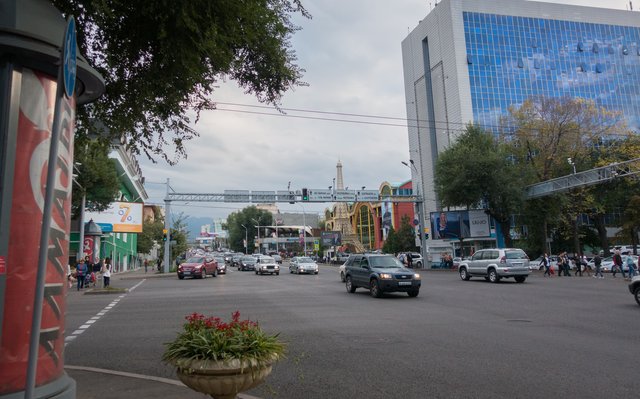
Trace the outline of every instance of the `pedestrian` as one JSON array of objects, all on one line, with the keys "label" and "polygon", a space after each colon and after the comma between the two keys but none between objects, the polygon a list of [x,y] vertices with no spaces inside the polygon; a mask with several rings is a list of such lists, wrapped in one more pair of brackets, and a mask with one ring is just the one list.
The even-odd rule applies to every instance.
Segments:
[{"label": "pedestrian", "polygon": [[625,278],[625,274],[623,268],[622,270],[623,261],[622,263],[622,258],[620,252],[620,250],[616,250],[613,256],[612,275],[615,278],[618,271],[622,272],[623,278]]},{"label": "pedestrian", "polygon": [[72,288],[73,284],[73,278],[70,264],[67,264],[67,270],[66,272],[68,284],[68,288]]},{"label": "pedestrian", "polygon": [[582,265],[580,261],[580,257],[577,255],[572,258],[571,261],[572,263],[575,267],[575,274],[574,274],[577,278],[578,276],[582,277]]},{"label": "pedestrian", "polygon": [[160,271],[161,271],[162,259],[159,257],[157,260],[157,270]]},{"label": "pedestrian", "polygon": [[144,265],[145,273],[147,273],[148,265],[148,259],[145,259],[144,261]]},{"label": "pedestrian", "polygon": [[568,256],[566,251],[559,256],[558,265],[558,277],[560,277],[563,273],[565,277],[566,276],[570,277],[571,275],[569,271],[570,265],[569,257]]},{"label": "pedestrian", "polygon": [[586,256],[583,254],[581,254],[580,259],[580,263],[584,270],[587,274],[587,276],[591,277],[591,267],[588,263]]},{"label": "pedestrian", "polygon": [[546,277],[547,275],[550,277],[551,277],[550,268],[550,264],[549,259],[546,252],[543,256],[538,266],[544,266],[545,271],[544,272],[543,277]]},{"label": "pedestrian", "polygon": [[77,289],[79,292],[79,290],[84,288],[85,280],[85,278],[89,270],[85,259],[81,259],[76,266]]},{"label": "pedestrian", "polygon": [[412,262],[412,254],[408,253],[406,255],[406,261],[408,269],[413,267]]},{"label": "pedestrian", "polygon": [[112,268],[110,258],[105,258],[102,271],[103,279],[103,287],[107,289],[110,285],[110,280]]},{"label": "pedestrian", "polygon": [[594,278],[598,278],[598,277],[602,279],[604,278],[604,276],[601,269],[602,258],[600,257],[598,253],[594,253],[594,261],[595,271]]},{"label": "pedestrian", "polygon": [[629,254],[626,259],[625,261],[626,265],[628,268],[628,280],[632,280],[632,279],[635,274],[635,264],[631,255]]}]

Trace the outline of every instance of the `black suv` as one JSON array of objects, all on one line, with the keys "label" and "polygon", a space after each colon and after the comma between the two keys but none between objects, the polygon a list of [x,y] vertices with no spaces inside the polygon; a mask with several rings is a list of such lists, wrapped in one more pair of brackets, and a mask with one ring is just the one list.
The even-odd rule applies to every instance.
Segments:
[{"label": "black suv", "polygon": [[377,298],[382,297],[384,292],[407,292],[410,297],[416,297],[419,293],[421,285],[421,278],[419,274],[411,270],[404,267],[396,258],[391,255],[373,254],[356,254],[349,257],[345,264],[345,274],[346,288],[349,293],[354,293],[358,287],[366,288],[370,290],[370,295]]}]

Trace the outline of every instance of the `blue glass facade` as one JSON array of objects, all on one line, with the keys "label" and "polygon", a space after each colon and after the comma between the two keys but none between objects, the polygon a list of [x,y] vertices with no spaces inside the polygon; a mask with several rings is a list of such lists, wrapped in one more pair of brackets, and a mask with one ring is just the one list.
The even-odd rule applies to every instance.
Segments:
[{"label": "blue glass facade", "polygon": [[540,95],[556,97],[567,96],[592,99],[599,105],[611,110],[622,111],[629,127],[640,133],[640,28],[633,27],[467,12],[463,12],[463,18],[474,121],[492,131],[499,123],[499,118],[506,114],[509,106],[517,106],[529,97]]}]

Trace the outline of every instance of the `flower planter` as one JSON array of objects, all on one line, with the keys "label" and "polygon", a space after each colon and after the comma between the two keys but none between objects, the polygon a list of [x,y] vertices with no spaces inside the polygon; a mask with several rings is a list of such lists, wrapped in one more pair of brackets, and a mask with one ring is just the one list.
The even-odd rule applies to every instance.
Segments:
[{"label": "flower planter", "polygon": [[178,378],[187,386],[195,391],[207,394],[216,399],[231,399],[236,398],[238,393],[251,389],[260,384],[271,372],[273,362],[278,359],[276,355],[270,361],[260,362],[253,360],[242,360],[234,359],[222,361],[178,359],[173,363],[177,368]]}]

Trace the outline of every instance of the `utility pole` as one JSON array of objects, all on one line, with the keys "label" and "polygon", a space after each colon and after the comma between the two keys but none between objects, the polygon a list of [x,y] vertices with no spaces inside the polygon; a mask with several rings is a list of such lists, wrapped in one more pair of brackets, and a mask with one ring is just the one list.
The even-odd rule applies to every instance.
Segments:
[{"label": "utility pole", "polygon": [[165,199],[165,219],[164,226],[168,233],[167,239],[164,243],[164,255],[163,259],[164,265],[163,270],[164,274],[169,272],[170,260],[170,243],[171,239],[170,216],[170,205],[171,201],[169,200],[170,180],[171,179],[167,178],[166,183],[166,193],[167,197]]}]

